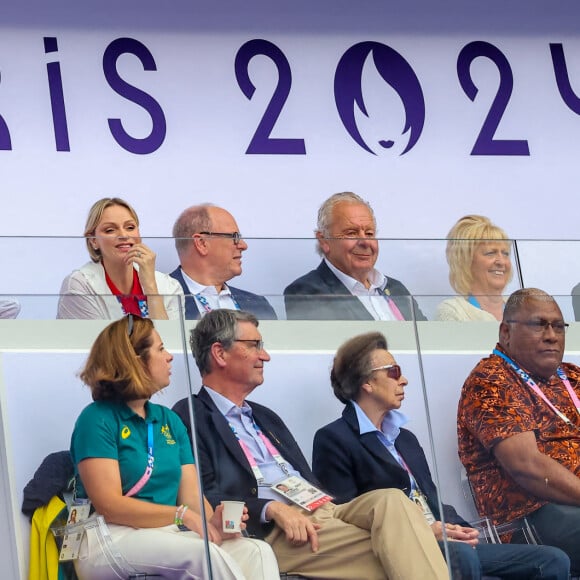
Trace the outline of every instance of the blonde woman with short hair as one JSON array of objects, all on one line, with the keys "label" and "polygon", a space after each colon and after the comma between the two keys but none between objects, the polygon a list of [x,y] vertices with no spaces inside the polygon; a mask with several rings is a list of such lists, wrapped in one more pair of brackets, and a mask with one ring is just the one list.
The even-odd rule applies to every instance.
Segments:
[{"label": "blonde woman with short hair", "polygon": [[449,265],[449,282],[459,296],[445,300],[438,306],[436,320],[476,321],[501,321],[505,302],[503,294],[512,277],[511,244],[504,230],[495,225],[486,217],[478,215],[467,215],[458,220],[447,235],[446,259]]}]

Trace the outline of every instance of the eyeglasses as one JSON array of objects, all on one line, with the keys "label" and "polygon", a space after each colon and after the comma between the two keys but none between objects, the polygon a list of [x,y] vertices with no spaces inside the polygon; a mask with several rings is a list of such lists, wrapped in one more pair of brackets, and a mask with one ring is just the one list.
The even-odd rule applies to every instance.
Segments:
[{"label": "eyeglasses", "polygon": [[555,334],[563,334],[567,331],[569,324],[562,321],[557,321],[551,322],[544,320],[531,320],[527,321],[513,320],[507,320],[506,323],[517,323],[522,324],[528,327],[530,331],[536,334],[540,334],[543,333],[551,327]]},{"label": "eyeglasses", "polygon": [[127,329],[129,339],[132,335],[134,328],[134,315],[130,312],[127,317],[128,324]]},{"label": "eyeglasses", "polygon": [[236,339],[233,341],[238,342],[242,342],[253,343],[253,345],[257,351],[263,351],[265,347],[264,345],[264,341],[259,339]]},{"label": "eyeglasses", "polygon": [[236,231],[231,233],[223,232],[212,232],[204,231],[199,233],[211,237],[218,237],[229,238],[233,240],[234,245],[238,245],[243,239],[241,233]]},{"label": "eyeglasses", "polygon": [[369,369],[373,372],[381,370],[385,370],[387,374],[388,378],[395,380],[399,380],[402,375],[402,371],[400,366],[396,364],[390,365],[385,365],[378,367]]}]

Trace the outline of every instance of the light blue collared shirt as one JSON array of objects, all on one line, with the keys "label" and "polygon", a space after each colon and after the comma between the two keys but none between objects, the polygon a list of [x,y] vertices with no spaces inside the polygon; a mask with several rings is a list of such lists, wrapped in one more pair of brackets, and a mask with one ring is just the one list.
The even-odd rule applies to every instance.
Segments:
[{"label": "light blue collared shirt", "polygon": [[[256,431],[251,407],[245,401],[240,408],[227,398],[208,387],[203,385],[214,403],[231,427],[235,430],[235,434],[244,442],[260,469],[264,478],[263,482],[258,484],[258,497],[262,499],[268,499],[290,504],[291,502],[281,495],[269,488],[274,483],[288,477],[266,447]],[[295,468],[283,458],[289,475],[302,477]],[[264,507],[262,521],[264,521],[265,508]]]},{"label": "light blue collared shirt", "polygon": [[[400,433],[400,428],[408,422],[407,416],[403,413],[397,410],[391,410],[385,416],[381,425],[381,430],[377,429],[366,414],[355,401],[351,401],[355,409],[359,428],[360,435],[372,432],[376,433],[379,440],[383,445],[403,468],[408,472],[403,460],[395,446],[395,442]],[[411,490],[417,489],[417,485],[412,474],[410,474]]]}]

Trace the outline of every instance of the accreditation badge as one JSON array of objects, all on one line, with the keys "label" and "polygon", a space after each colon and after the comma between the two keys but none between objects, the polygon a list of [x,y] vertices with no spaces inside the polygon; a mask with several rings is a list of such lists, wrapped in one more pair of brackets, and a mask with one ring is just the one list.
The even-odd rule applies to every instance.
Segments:
[{"label": "accreditation badge", "polygon": [[291,502],[310,512],[314,510],[328,502],[332,501],[332,497],[316,487],[309,482],[297,476],[291,476],[272,484],[271,489],[282,495]]},{"label": "accreditation badge", "polygon": [[426,496],[419,490],[415,489],[411,493],[409,497],[413,501],[420,507],[422,511],[425,518],[430,525],[436,522],[436,520],[428,504]]},{"label": "accreditation badge", "polygon": [[89,500],[76,500],[71,505],[69,511],[69,516],[64,530],[64,534],[59,555],[59,561],[67,561],[77,559],[80,551],[80,547],[85,530],[84,524],[90,514],[91,504]]}]

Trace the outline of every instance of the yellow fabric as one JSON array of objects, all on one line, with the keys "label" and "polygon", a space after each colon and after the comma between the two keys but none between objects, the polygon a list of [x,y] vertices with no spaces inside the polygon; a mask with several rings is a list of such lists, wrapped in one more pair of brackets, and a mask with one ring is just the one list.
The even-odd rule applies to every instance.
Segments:
[{"label": "yellow fabric", "polygon": [[55,539],[50,530],[50,526],[66,505],[58,496],[54,496],[47,505],[37,508],[34,513],[31,526],[30,541],[29,564],[29,580],[58,580],[59,574],[59,554]]}]

